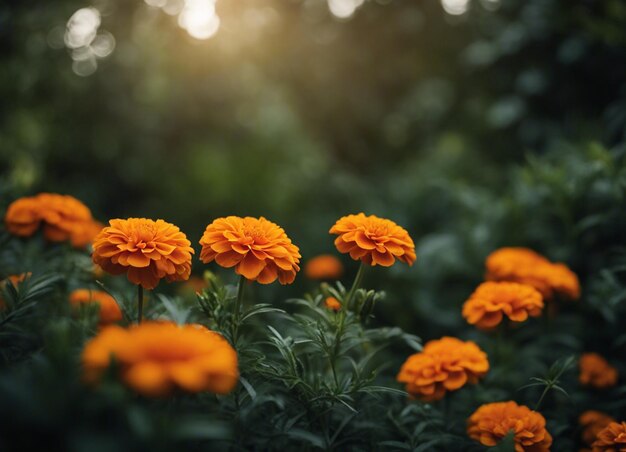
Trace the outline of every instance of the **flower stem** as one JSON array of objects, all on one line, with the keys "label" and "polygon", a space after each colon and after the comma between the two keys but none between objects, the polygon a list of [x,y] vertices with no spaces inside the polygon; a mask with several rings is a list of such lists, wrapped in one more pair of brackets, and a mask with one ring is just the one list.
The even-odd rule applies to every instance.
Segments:
[{"label": "flower stem", "polygon": [[343,303],[344,309],[348,309],[349,305],[352,300],[362,281],[365,268],[365,263],[361,262],[352,286],[350,290],[346,296]]},{"label": "flower stem", "polygon": [[233,317],[234,320],[233,325],[233,345],[236,345],[238,338],[239,328],[240,324],[241,312],[243,301],[246,278],[243,276],[241,276],[238,285],[237,296],[235,302]]},{"label": "flower stem", "polygon": [[138,286],[138,303],[137,307],[138,311],[137,322],[139,324],[142,322],[143,318],[143,304],[144,298],[143,287],[140,283]]},{"label": "flower stem", "polygon": [[541,407],[544,399],[547,394],[551,388],[551,386],[550,385],[546,385],[541,395],[534,408],[535,411],[538,411]]}]

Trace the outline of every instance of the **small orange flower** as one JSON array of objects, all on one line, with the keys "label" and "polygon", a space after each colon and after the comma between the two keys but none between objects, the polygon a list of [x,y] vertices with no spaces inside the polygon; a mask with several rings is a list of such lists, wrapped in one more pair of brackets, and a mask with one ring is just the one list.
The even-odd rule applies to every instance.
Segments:
[{"label": "small orange flower", "polygon": [[515,452],[549,452],[552,441],[552,437],[546,429],[546,422],[544,417],[539,413],[512,401],[486,404],[479,407],[469,418],[467,431],[469,437],[479,442],[483,445],[491,447],[496,445],[511,432],[514,434]]},{"label": "small orange flower", "polygon": [[[17,288],[18,284],[24,281],[32,275],[31,271],[26,273],[23,273],[15,275],[11,275],[6,278],[0,282],[0,288],[5,287],[3,286],[10,282],[13,286]],[[0,310],[4,309],[6,306],[5,302],[2,297],[0,292]]]},{"label": "small orange flower", "polygon": [[338,312],[341,308],[341,303],[337,298],[333,297],[327,297],[324,303],[326,308],[327,308],[336,312]]},{"label": "small orange flower", "polygon": [[217,219],[208,225],[200,241],[202,248],[200,258],[204,263],[209,263],[214,260],[221,266],[227,268],[235,267],[235,272],[249,280],[254,280],[262,284],[269,284],[278,279],[281,284],[291,284],[300,268],[299,263],[301,257],[298,247],[294,245],[281,227],[263,217],[259,218],[230,216]]},{"label": "small orange flower", "polygon": [[580,356],[579,363],[580,370],[579,379],[580,383],[584,385],[591,386],[598,389],[605,389],[617,385],[618,375],[617,370],[608,363],[603,357],[596,353],[586,353]]},{"label": "small orange flower", "polygon": [[541,292],[545,300],[551,299],[557,294],[565,298],[574,300],[580,298],[580,286],[577,276],[566,265],[559,263],[553,263],[539,254],[527,248],[520,248],[510,247],[498,249],[487,257],[486,264],[487,271],[486,279],[496,281],[511,281],[531,285]]},{"label": "small orange flower", "polygon": [[324,254],[326,255],[319,255],[309,260],[306,264],[304,271],[307,278],[314,280],[335,280],[340,278],[343,273],[343,266],[340,260],[336,256]]},{"label": "small orange flower", "polygon": [[92,303],[97,303],[99,306],[99,312],[100,324],[108,324],[117,322],[121,320],[123,316],[118,304],[112,296],[105,292],[101,291],[86,289],[75,289],[70,295],[70,304],[75,307],[78,307],[83,304]]},{"label": "small orange flower", "polygon": [[486,282],[481,284],[464,304],[462,313],[467,322],[476,326],[481,329],[491,329],[498,325],[505,315],[513,322],[523,322],[530,316],[536,317],[540,315],[544,305],[541,293],[531,286],[510,282]]},{"label": "small orange flower", "polygon": [[103,228],[93,242],[93,262],[109,273],[116,275],[126,273],[128,278],[133,284],[140,285],[146,289],[153,289],[163,277],[170,282],[188,280],[191,270],[191,256],[194,251],[184,233],[176,226],[159,219],[155,221],[143,218],[130,218],[126,220],[120,219],[110,220],[108,227]]},{"label": "small orange flower", "polygon": [[93,220],[90,210],[81,202],[72,196],[49,193],[41,193],[35,196],[20,198],[9,205],[5,218],[7,229],[12,234],[25,237],[33,235],[42,224],[45,238],[52,242],[60,242],[70,240],[74,246],[79,247],[87,245],[94,237],[98,223]]},{"label": "small orange flower", "polygon": [[596,440],[598,433],[611,423],[616,421],[610,416],[601,412],[593,410],[588,410],[581,414],[578,420],[582,430],[581,438],[585,444],[590,445]]},{"label": "small orange flower", "polygon": [[626,422],[611,422],[603,429],[598,433],[596,441],[592,443],[593,452],[626,452]]},{"label": "small orange flower", "polygon": [[170,322],[145,322],[125,329],[116,325],[104,327],[97,336],[87,343],[82,354],[82,360],[85,380],[90,383],[97,383],[111,363],[111,356],[115,359],[121,378],[125,384],[139,393],[149,397],[161,397],[169,395],[176,389],[192,393],[207,391],[222,394],[232,391],[238,380],[237,354],[230,344],[220,335],[200,325],[191,324],[179,326]]},{"label": "small orange flower", "polygon": [[73,246],[78,248],[82,248],[92,243],[99,233],[105,226],[105,225],[99,222],[94,220],[94,221],[85,222],[77,227],[75,232],[71,238],[71,242]]},{"label": "small orange flower", "polygon": [[406,391],[413,396],[425,401],[432,401],[440,399],[445,395],[446,391],[458,390],[467,383],[475,384],[479,378],[484,376],[489,369],[489,363],[486,354],[472,341],[464,342],[454,337],[444,337],[438,340],[429,341],[421,352],[411,355],[404,363],[397,377],[397,381],[406,384]]},{"label": "small orange flower", "polygon": [[345,216],[338,220],[329,232],[338,236],[335,240],[335,245],[341,253],[349,253],[353,260],[360,260],[364,263],[372,266],[379,265],[386,267],[392,266],[397,259],[411,266],[416,258],[414,243],[406,230],[390,220],[381,218],[371,215],[366,217],[362,212],[358,214]]}]

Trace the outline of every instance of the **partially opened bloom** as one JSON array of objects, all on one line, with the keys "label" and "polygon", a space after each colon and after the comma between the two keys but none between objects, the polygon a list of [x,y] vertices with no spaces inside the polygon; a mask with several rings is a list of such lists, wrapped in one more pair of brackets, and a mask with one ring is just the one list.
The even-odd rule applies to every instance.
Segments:
[{"label": "partially opened bloom", "polygon": [[484,376],[489,369],[489,363],[486,354],[472,341],[464,342],[454,337],[444,337],[438,340],[429,341],[420,352],[412,355],[406,360],[397,376],[397,381],[406,384],[406,391],[413,396],[425,401],[434,401],[442,398],[447,391],[456,391],[468,383],[475,384],[479,378]]},{"label": "partially opened bloom", "polygon": [[411,266],[416,258],[414,243],[406,230],[390,220],[377,217],[373,215],[366,216],[362,213],[358,214],[345,216],[338,220],[329,232],[338,236],[335,240],[335,245],[341,253],[349,253],[352,259],[359,260],[368,265],[374,266],[379,265],[387,267],[392,266],[397,259]]},{"label": "partially opened bloom", "polygon": [[93,245],[93,261],[105,271],[112,274],[117,275],[126,273],[128,278],[133,284],[140,285],[146,289],[153,289],[164,278],[171,282],[188,280],[191,270],[191,256],[194,252],[190,242],[177,226],[161,220],[153,220],[142,218],[130,218],[125,220],[121,219],[110,220],[109,226],[103,228],[95,239]]},{"label": "partially opened bloom", "polygon": [[496,445],[511,432],[514,434],[515,452],[549,452],[552,441],[552,437],[546,429],[546,422],[544,417],[539,413],[512,401],[485,404],[480,407],[469,417],[467,431],[469,437],[479,442],[483,445],[491,447]]},{"label": "partially opened bloom", "polygon": [[170,322],[147,322],[125,329],[116,325],[108,326],[102,329],[99,334],[86,344],[82,354],[82,361],[85,381],[96,384],[114,359],[121,379],[126,385],[139,393],[149,397],[161,397],[169,395],[176,389],[192,393],[207,391],[222,394],[230,392],[236,385],[238,378],[238,365],[236,352],[222,336],[200,325],[189,324],[180,326]]},{"label": "partially opened bloom", "polygon": [[467,322],[483,329],[491,329],[498,325],[506,315],[512,322],[523,322],[530,316],[536,317],[540,315],[544,306],[542,294],[531,286],[510,282],[486,282],[481,284],[464,304],[462,313]]},{"label": "partially opened bloom", "polygon": [[626,452],[626,422],[611,422],[603,429],[598,433],[597,438],[592,444],[593,452]]},{"label": "partially opened bloom", "polygon": [[74,246],[81,247],[90,243],[95,236],[99,223],[94,220],[88,207],[72,196],[49,193],[41,193],[35,196],[20,198],[9,205],[5,218],[7,229],[12,234],[24,237],[32,235],[42,226],[45,239],[53,242],[71,241]]},{"label": "partially opened bloom", "polygon": [[[8,283],[12,284],[13,286],[17,288],[19,283],[24,281],[32,275],[31,271],[26,273],[23,273],[9,276],[3,280],[0,280],[0,288],[4,287]],[[2,294],[0,292],[0,310],[4,309],[6,306],[5,302],[2,298]]]},{"label": "partially opened bloom", "polygon": [[340,278],[343,272],[343,266],[340,260],[335,256],[328,254],[319,255],[307,261],[304,271],[307,278],[315,280],[335,280]]},{"label": "partially opened bloom", "polygon": [[300,269],[299,264],[301,256],[298,247],[293,244],[283,229],[276,224],[262,217],[261,218],[228,216],[224,218],[219,218],[208,225],[200,241],[202,247],[200,258],[204,263],[209,263],[215,260],[220,266],[228,268],[234,267],[236,273],[250,280],[256,281],[262,284],[269,284],[278,279],[281,284],[289,284],[293,282],[297,273]]},{"label": "partially opened bloom", "polygon": [[527,248],[506,247],[497,250],[488,256],[486,262],[486,279],[494,281],[511,281],[531,285],[541,292],[546,301],[557,295],[574,300],[580,298],[580,285],[577,276],[563,263],[553,263],[539,254]]},{"label": "partially opened bloom", "polygon": [[591,386],[598,389],[605,389],[617,385],[618,375],[617,370],[606,361],[603,357],[596,353],[583,353],[579,360],[579,366],[580,370],[579,379],[580,383],[584,385]]},{"label": "partially opened bloom", "polygon": [[581,438],[584,443],[590,446],[597,438],[599,432],[611,423],[616,421],[610,416],[601,412],[593,410],[588,410],[581,414],[578,420],[579,424],[582,428]]},{"label": "partially opened bloom", "polygon": [[122,313],[117,303],[113,297],[104,291],[85,289],[76,289],[70,294],[69,301],[72,306],[77,307],[86,304],[94,303],[99,305],[99,314],[100,324],[105,324],[114,323],[122,320]]},{"label": "partially opened bloom", "polygon": [[337,298],[333,297],[327,297],[324,302],[325,307],[333,311],[338,312],[341,308],[341,303]]}]

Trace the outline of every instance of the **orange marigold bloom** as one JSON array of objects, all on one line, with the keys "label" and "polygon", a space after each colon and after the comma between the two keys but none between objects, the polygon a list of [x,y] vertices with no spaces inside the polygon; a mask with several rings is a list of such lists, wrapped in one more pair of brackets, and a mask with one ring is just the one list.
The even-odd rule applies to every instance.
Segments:
[{"label": "orange marigold bloom", "polygon": [[329,232],[338,236],[335,240],[335,245],[341,253],[349,253],[353,260],[360,260],[364,263],[372,266],[379,265],[386,267],[393,265],[396,258],[405,263],[412,265],[416,258],[414,243],[406,230],[390,220],[377,217],[373,215],[366,216],[362,213],[345,216],[338,220]]},{"label": "orange marigold bloom", "polygon": [[237,354],[230,344],[220,335],[200,325],[177,325],[171,322],[145,322],[125,329],[116,325],[104,327],[97,336],[87,343],[82,354],[82,359],[85,381],[92,383],[97,383],[114,358],[122,380],[132,389],[148,397],[160,397],[169,395],[176,389],[194,393],[207,391],[222,394],[230,392],[236,385],[238,378]]},{"label": "orange marigold bloom", "polygon": [[552,437],[546,429],[546,422],[544,417],[539,413],[512,401],[485,404],[479,407],[469,418],[467,430],[468,436],[486,446],[494,446],[511,432],[514,434],[515,452],[549,452],[552,441]]},{"label": "orange marigold bloom", "polygon": [[531,285],[541,292],[545,300],[553,298],[555,294],[571,299],[578,299],[580,295],[580,285],[577,276],[563,263],[553,263],[539,254],[527,248],[506,247],[497,250],[488,256],[486,262],[487,273],[485,279],[497,281],[511,281]]},{"label": "orange marigold bloom", "polygon": [[[22,282],[26,279],[32,275],[31,271],[26,273],[23,273],[15,275],[11,275],[6,278],[0,282],[0,288],[5,287],[3,286],[10,282],[13,286],[17,288],[18,284]],[[2,298],[2,294],[0,292],[0,310],[4,309],[6,306],[5,302]]]},{"label": "orange marigold bloom", "polygon": [[140,285],[147,289],[153,289],[162,278],[166,278],[169,282],[187,280],[191,271],[191,256],[194,252],[190,242],[177,226],[166,222],[160,219],[155,221],[143,218],[130,218],[125,220],[121,219],[111,219],[108,226],[103,228],[93,242],[93,262],[109,273],[116,275],[126,273],[128,278],[133,284]]},{"label": "orange marigold bloom", "polygon": [[593,452],[626,452],[626,422],[611,422],[603,429],[598,433],[596,441],[592,443]]},{"label": "orange marigold bloom", "polygon": [[335,280],[340,278],[343,273],[343,266],[341,262],[337,257],[327,254],[319,255],[307,261],[304,271],[307,278],[315,280]]},{"label": "orange marigold bloom", "polygon": [[77,227],[74,233],[71,238],[71,242],[74,247],[81,248],[91,244],[100,232],[105,226],[105,225],[97,221],[93,220],[84,223]]},{"label": "orange marigold bloom", "polygon": [[593,410],[588,410],[581,414],[578,420],[582,430],[581,438],[585,444],[590,445],[596,440],[598,433],[611,423],[616,421],[610,416],[601,412]]},{"label": "orange marigold bloom", "polygon": [[41,193],[32,197],[20,198],[9,205],[5,218],[7,229],[10,233],[20,236],[32,236],[42,224],[45,239],[54,242],[59,242],[70,240],[74,246],[81,247],[89,243],[94,237],[94,230],[98,223],[93,220],[90,210],[81,202],[72,196],[49,193]]},{"label": "orange marigold bloom", "polygon": [[341,304],[341,303],[337,298],[333,297],[327,297],[324,303],[326,308],[327,308],[336,312],[340,310],[342,305]]},{"label": "orange marigold bloom", "polygon": [[596,353],[583,353],[579,360],[579,367],[580,369],[579,380],[581,384],[591,386],[600,389],[605,389],[616,385],[618,378],[618,371],[608,363],[603,357]]},{"label": "orange marigold bloom", "polygon": [[200,258],[204,263],[209,263],[215,260],[220,266],[228,268],[235,267],[235,272],[249,280],[255,280],[262,284],[269,284],[278,279],[281,284],[289,284],[293,282],[297,273],[300,269],[299,264],[301,256],[298,247],[293,244],[283,229],[276,224],[262,217],[261,218],[228,216],[224,218],[219,218],[208,225],[200,241],[202,247]]},{"label": "orange marigold bloom", "polygon": [[540,315],[544,305],[541,293],[531,286],[512,282],[486,282],[481,284],[464,304],[462,314],[468,323],[475,325],[481,329],[490,329],[498,325],[505,315],[513,322],[523,322],[530,316],[536,317]]},{"label": "orange marigold bloom", "polygon": [[420,352],[412,355],[406,360],[397,376],[397,381],[406,384],[406,391],[413,396],[425,401],[432,401],[440,399],[445,395],[446,391],[458,390],[467,383],[475,384],[479,378],[484,376],[489,369],[489,363],[486,354],[472,341],[464,342],[454,337],[444,337],[438,340],[429,341]]},{"label": "orange marigold bloom", "polygon": [[105,324],[114,323],[122,320],[123,316],[118,304],[112,296],[103,291],[84,289],[75,289],[70,295],[70,304],[75,307],[78,307],[83,304],[96,303],[99,305],[99,312],[100,324]]}]

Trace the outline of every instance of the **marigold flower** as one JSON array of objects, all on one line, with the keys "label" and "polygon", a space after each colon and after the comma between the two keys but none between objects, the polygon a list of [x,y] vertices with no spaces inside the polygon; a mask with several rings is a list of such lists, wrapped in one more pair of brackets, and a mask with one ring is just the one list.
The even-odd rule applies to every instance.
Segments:
[{"label": "marigold flower", "polygon": [[[26,273],[23,273],[15,275],[11,275],[6,278],[0,282],[0,288],[4,287],[9,282],[15,287],[17,287],[19,283],[23,282],[23,281],[28,278],[32,275],[31,271]],[[2,294],[0,292],[0,310],[4,309],[6,306],[5,302],[2,298]]]},{"label": "marigold flower", "polygon": [[179,326],[170,322],[145,322],[125,329],[116,325],[104,327],[99,334],[87,343],[82,354],[82,360],[85,380],[90,383],[97,383],[111,363],[111,358],[115,359],[120,377],[125,384],[139,393],[149,397],[162,397],[170,394],[177,389],[193,393],[207,391],[222,394],[230,392],[236,385],[238,378],[237,354],[230,344],[220,335],[200,325],[191,324]]},{"label": "marigold flower", "polygon": [[598,433],[611,423],[616,421],[610,416],[601,412],[593,410],[587,410],[579,416],[578,421],[582,429],[581,438],[585,444],[590,445],[596,440]]},{"label": "marigold flower", "polygon": [[438,340],[429,341],[420,352],[412,355],[406,360],[397,376],[397,381],[406,384],[406,391],[413,396],[425,401],[432,401],[440,399],[445,395],[446,391],[458,390],[467,383],[475,384],[479,378],[484,376],[489,369],[489,363],[486,354],[472,341],[464,342],[454,337],[444,337]]},{"label": "marigold flower", "polygon": [[106,324],[118,322],[123,318],[122,313],[115,299],[107,293],[103,291],[84,289],[75,289],[70,295],[69,299],[72,306],[77,307],[84,304],[93,303],[97,303],[99,306],[99,324]]},{"label": "marigold flower", "polygon": [[343,273],[343,266],[341,262],[337,257],[327,254],[319,255],[309,260],[308,261],[304,269],[306,277],[313,280],[335,280],[340,278]]},{"label": "marigold flower", "polygon": [[507,247],[499,249],[488,256],[486,262],[487,273],[485,279],[496,281],[511,281],[531,285],[541,292],[545,300],[551,299],[556,294],[568,299],[578,299],[580,295],[580,286],[577,276],[564,264],[551,262],[536,252],[526,248]]},{"label": "marigold flower", "polygon": [[81,247],[87,245],[94,237],[94,231],[98,223],[93,220],[90,210],[81,202],[72,196],[49,193],[41,193],[35,196],[20,198],[9,205],[5,218],[7,229],[12,234],[25,237],[33,235],[42,224],[45,238],[52,242],[60,242],[70,240],[74,246]]},{"label": "marigold flower", "polygon": [[462,314],[468,323],[475,325],[481,329],[490,329],[498,325],[505,315],[513,322],[523,322],[530,316],[536,317],[540,315],[544,305],[541,293],[531,286],[512,282],[486,282],[481,284],[464,304]]},{"label": "marigold flower", "polygon": [[608,363],[603,357],[596,353],[583,353],[579,360],[579,366],[580,370],[579,379],[580,383],[584,385],[591,386],[598,389],[605,389],[616,385],[618,378],[618,371]]},{"label": "marigold flower", "polygon": [[611,422],[603,429],[598,433],[597,438],[592,444],[593,452],[626,452],[626,422]]},{"label": "marigold flower", "polygon": [[479,407],[468,419],[468,436],[486,446],[494,446],[511,432],[514,434],[515,452],[548,452],[552,443],[552,437],[546,429],[546,422],[544,417],[539,413],[512,401],[485,404]]},{"label": "marigold flower", "polygon": [[386,267],[392,266],[397,259],[411,266],[416,258],[414,243],[406,230],[390,220],[377,217],[373,215],[366,216],[362,213],[355,215],[344,216],[338,220],[329,232],[338,236],[335,240],[335,245],[341,253],[349,253],[352,259],[360,260],[364,263],[372,266],[379,265]]},{"label": "marigold flower", "polygon": [[86,246],[92,243],[99,233],[105,226],[105,225],[97,221],[93,220],[91,221],[85,222],[78,226],[77,227],[71,238],[71,242],[74,247],[81,248]]},{"label": "marigold flower", "polygon": [[337,298],[333,297],[327,297],[324,303],[326,308],[327,308],[336,312],[340,310],[342,305],[341,304],[341,303]]},{"label": "marigold flower", "polygon": [[94,241],[93,246],[93,262],[101,266],[103,270],[114,275],[126,273],[128,278],[133,284],[140,285],[146,289],[153,289],[163,277],[170,282],[188,280],[191,270],[191,256],[194,252],[190,242],[177,226],[160,219],[155,221],[150,219],[140,218],[130,218],[125,220],[121,219],[110,219],[109,226],[103,228]]},{"label": "marigold flower", "polygon": [[208,225],[200,241],[202,247],[200,258],[204,263],[209,263],[215,260],[220,266],[227,268],[235,267],[235,272],[249,280],[254,280],[262,284],[269,284],[278,279],[281,284],[289,284],[293,282],[297,273],[300,269],[299,262],[301,257],[298,247],[293,244],[283,229],[276,224],[262,217],[261,218],[228,216],[224,218],[219,218]]}]

